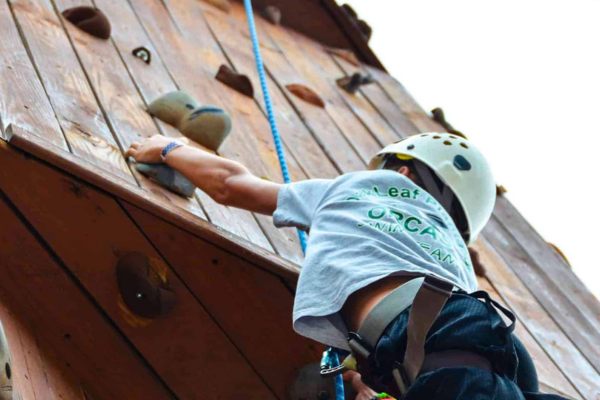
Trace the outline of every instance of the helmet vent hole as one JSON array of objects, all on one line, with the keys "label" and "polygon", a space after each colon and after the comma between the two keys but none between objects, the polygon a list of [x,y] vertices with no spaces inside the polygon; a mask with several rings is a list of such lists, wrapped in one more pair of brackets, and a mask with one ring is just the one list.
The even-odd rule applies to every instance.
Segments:
[{"label": "helmet vent hole", "polygon": [[406,149],[411,150],[415,148],[414,144],[411,144],[406,147],[408,148]]},{"label": "helmet vent hole", "polygon": [[449,146],[453,144],[451,142],[446,140],[447,141],[442,142],[445,144],[443,145],[448,145]]},{"label": "helmet vent hole", "polygon": [[433,135],[433,139],[439,139],[442,137],[440,136],[436,136],[438,135],[434,136]]},{"label": "helmet vent hole", "polygon": [[464,143],[460,143],[460,147],[461,146],[464,148],[468,149],[468,146]]},{"label": "helmet vent hole", "polygon": [[450,138],[453,139],[457,139],[457,137],[450,135]]},{"label": "helmet vent hole", "polygon": [[429,135],[427,134],[422,134],[421,137],[426,137]]}]

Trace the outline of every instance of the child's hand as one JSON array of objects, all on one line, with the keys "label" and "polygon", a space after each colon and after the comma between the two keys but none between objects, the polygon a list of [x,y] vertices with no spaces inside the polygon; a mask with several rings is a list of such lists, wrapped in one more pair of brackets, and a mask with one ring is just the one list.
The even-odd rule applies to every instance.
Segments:
[{"label": "child's hand", "polygon": [[346,374],[351,371],[351,381],[353,387],[357,393],[356,400],[370,400],[377,397],[378,393],[374,391],[362,382],[360,374],[349,370]]},{"label": "child's hand", "polygon": [[165,146],[174,141],[186,144],[190,141],[186,138],[179,138],[177,140],[160,135],[155,135],[149,138],[148,138],[141,142],[135,142],[131,144],[129,148],[125,153],[125,157],[133,157],[138,163],[163,163],[161,153]]}]

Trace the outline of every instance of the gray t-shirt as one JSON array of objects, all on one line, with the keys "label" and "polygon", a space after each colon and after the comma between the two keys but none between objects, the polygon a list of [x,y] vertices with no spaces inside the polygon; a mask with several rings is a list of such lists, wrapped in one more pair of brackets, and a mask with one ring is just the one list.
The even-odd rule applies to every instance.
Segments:
[{"label": "gray t-shirt", "polygon": [[378,280],[391,275],[433,275],[447,280],[468,292],[477,290],[477,283],[467,248],[451,218],[435,199],[405,176],[393,171],[380,170],[349,173],[332,180],[314,179],[283,185],[280,190],[274,220],[276,227],[293,227],[310,231],[307,249],[296,292],[293,317],[296,332],[319,342],[340,348],[348,348],[346,339],[348,332],[339,312],[350,294]]}]

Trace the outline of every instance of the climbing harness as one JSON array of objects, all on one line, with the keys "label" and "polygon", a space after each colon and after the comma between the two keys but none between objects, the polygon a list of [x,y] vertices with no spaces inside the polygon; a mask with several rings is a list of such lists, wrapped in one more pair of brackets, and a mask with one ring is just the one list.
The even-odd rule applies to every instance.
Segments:
[{"label": "climbing harness", "polygon": [[[268,119],[270,124],[275,146],[281,169],[283,177],[285,183],[290,183],[291,180],[281,139],[274,116],[271,98],[268,90],[265,71],[258,40],[254,19],[251,0],[244,0],[248,24],[255,57],[256,64],[266,106]],[[304,252],[306,251],[306,236],[305,232],[299,230],[298,234],[301,245]]]},{"label": "climbing harness", "polygon": [[[431,276],[413,279],[391,292],[371,310],[357,331],[349,334],[348,343],[353,353],[343,361],[342,366],[324,371],[329,375],[338,375],[350,369],[358,371],[363,382],[372,387],[386,387],[375,377],[371,367],[371,359],[378,342],[388,326],[404,311],[411,306],[407,327],[407,343],[403,362],[394,362],[392,374],[400,395],[404,395],[420,374],[447,367],[474,367],[490,372],[494,370],[490,361],[481,355],[466,350],[445,350],[425,355],[425,343],[428,332],[455,289],[454,285],[444,280]],[[513,314],[491,299],[486,292],[480,291],[469,296],[484,300],[489,313],[491,328],[507,337],[508,347],[512,347],[510,335],[514,329],[515,318]],[[507,327],[495,309],[500,311],[513,323]]]}]

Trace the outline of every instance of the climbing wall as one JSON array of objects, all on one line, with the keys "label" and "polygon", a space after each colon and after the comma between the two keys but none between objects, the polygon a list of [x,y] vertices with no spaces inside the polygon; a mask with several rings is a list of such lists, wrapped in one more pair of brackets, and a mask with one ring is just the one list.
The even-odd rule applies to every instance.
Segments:
[{"label": "climbing wall", "polygon": [[[282,179],[256,69],[243,5],[222,0],[0,0],[0,134],[7,142],[0,142],[0,311],[11,347],[15,383],[22,399],[207,398],[285,398],[295,372],[305,364],[318,360],[320,348],[291,332],[292,293],[303,256],[294,229],[275,230],[270,217],[221,206],[198,189],[192,198],[180,197],[139,174],[123,154],[130,144],[155,134],[181,138],[178,129],[150,116],[146,109],[157,97],[182,89],[199,102],[222,108],[232,116],[233,130],[217,154],[244,163],[255,175],[278,182]],[[385,145],[417,133],[444,130],[412,98],[399,82],[380,70],[361,63],[353,52],[328,47],[295,31],[265,20],[257,9],[257,27],[275,114],[293,180],[328,178],[364,169],[372,155]],[[506,199],[500,195],[493,218],[475,246],[487,271],[479,285],[517,314],[517,332],[535,360],[543,390],[576,399],[600,399],[600,306],[561,257],[547,245]],[[126,304],[114,270],[121,257],[135,251],[151,259],[153,271],[164,278],[178,299],[173,309],[149,318],[140,317]],[[67,20],[61,12],[77,6],[94,6],[103,11],[112,28],[109,40],[94,37]],[[140,46],[149,51],[150,63],[131,53]],[[348,89],[355,74],[373,82]],[[233,71],[216,80],[217,72]],[[246,89],[236,91],[236,81]]]}]

